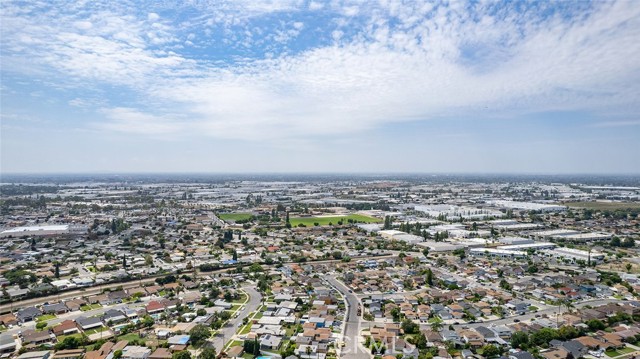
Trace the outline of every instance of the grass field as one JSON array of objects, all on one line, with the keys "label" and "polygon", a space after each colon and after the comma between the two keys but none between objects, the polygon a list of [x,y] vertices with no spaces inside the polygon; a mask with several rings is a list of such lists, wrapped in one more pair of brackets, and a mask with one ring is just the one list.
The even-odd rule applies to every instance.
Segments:
[{"label": "grass field", "polygon": [[605,350],[605,354],[610,357],[616,357],[636,351],[635,350],[635,349],[627,347],[624,348],[615,350],[608,351],[610,350],[606,351]]},{"label": "grass field", "polygon": [[100,304],[96,303],[97,304],[88,305],[84,305],[80,307],[81,311],[88,311],[93,309],[97,309],[103,307]]},{"label": "grass field", "polygon": [[298,217],[290,218],[290,222],[293,227],[303,224],[308,227],[312,227],[317,223],[321,226],[325,226],[330,224],[337,225],[340,220],[343,224],[347,224],[350,218],[353,222],[368,223],[378,223],[383,221],[381,219],[355,214],[345,216],[317,217]]},{"label": "grass field", "polygon": [[640,208],[640,202],[568,202],[563,204],[572,208],[585,208],[601,210],[631,209]]},{"label": "grass field", "polygon": [[134,341],[135,340],[140,340],[142,339],[138,334],[134,333],[129,333],[127,334],[118,336],[117,339],[118,340],[126,340],[130,342]]},{"label": "grass field", "polygon": [[237,334],[243,335],[244,334],[248,334],[251,330],[252,323],[249,323],[244,326],[243,326],[238,330]]},{"label": "grass field", "polygon": [[245,220],[250,219],[253,215],[249,213],[223,213],[218,215],[218,216],[221,220],[228,221],[232,221]]},{"label": "grass field", "polygon": [[45,314],[36,318],[36,322],[41,322],[51,320],[56,318],[56,316],[52,314]]},{"label": "grass field", "polygon": [[109,330],[109,328],[102,326],[104,327],[101,327],[89,330],[84,332],[87,336],[98,333],[103,332]]},{"label": "grass field", "polygon": [[56,337],[58,342],[60,342],[64,341],[65,338],[69,337],[73,337],[79,339],[83,338],[81,333],[73,333],[75,334],[64,335],[60,335]]},{"label": "grass field", "polygon": [[239,294],[239,299],[233,301],[232,303],[235,304],[244,304],[248,297],[245,293],[241,292]]}]

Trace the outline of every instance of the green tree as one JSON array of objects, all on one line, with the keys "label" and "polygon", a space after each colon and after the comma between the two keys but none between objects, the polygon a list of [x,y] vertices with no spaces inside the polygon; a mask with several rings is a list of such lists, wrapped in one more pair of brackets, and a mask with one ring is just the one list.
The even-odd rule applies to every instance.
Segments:
[{"label": "green tree", "polygon": [[180,351],[176,352],[172,355],[172,359],[191,359],[191,355],[189,351],[185,350],[184,351]]},{"label": "green tree", "polygon": [[216,359],[217,354],[215,348],[209,347],[205,348],[204,348],[198,356],[198,359]]},{"label": "green tree", "polygon": [[189,331],[190,339],[191,343],[196,347],[200,346],[210,337],[211,333],[210,329],[206,325],[199,324],[192,328],[190,332]]},{"label": "green tree", "polygon": [[585,323],[589,328],[592,331],[604,330],[606,328],[606,324],[603,322],[597,319],[592,319],[585,322]]},{"label": "green tree", "polygon": [[559,339],[564,340],[568,340],[573,339],[579,336],[580,334],[578,330],[575,327],[571,326],[565,326],[567,325],[560,327],[557,331],[557,335]]},{"label": "green tree", "polygon": [[612,246],[616,247],[620,247],[621,245],[621,241],[619,237],[615,236],[613,236],[610,241],[609,244]]},{"label": "green tree", "polygon": [[626,237],[621,243],[621,247],[628,248],[634,247],[635,245],[635,241],[633,238],[629,237]]},{"label": "green tree", "polygon": [[531,344],[538,346],[542,346],[547,347],[550,342],[555,339],[558,339],[558,335],[556,330],[551,328],[542,328],[536,332],[532,333],[530,337]]},{"label": "green tree", "polygon": [[516,331],[518,332],[513,333],[511,337],[511,346],[514,348],[526,349],[528,346],[529,339],[529,335],[525,332],[521,331]]},{"label": "green tree", "polygon": [[431,329],[436,332],[439,332],[443,327],[443,322],[441,318],[437,317],[430,323],[430,325]]},{"label": "green tree", "polygon": [[413,321],[409,319],[405,319],[402,323],[401,327],[405,334],[414,334],[419,333],[420,328],[418,324],[414,323]]},{"label": "green tree", "polygon": [[494,345],[488,344],[490,345],[486,345],[481,348],[482,352],[482,355],[487,358],[497,357],[497,356],[501,355],[502,351],[502,349]]},{"label": "green tree", "polygon": [[433,273],[431,269],[429,267],[426,272],[426,283],[430,286],[434,285],[433,284]]}]

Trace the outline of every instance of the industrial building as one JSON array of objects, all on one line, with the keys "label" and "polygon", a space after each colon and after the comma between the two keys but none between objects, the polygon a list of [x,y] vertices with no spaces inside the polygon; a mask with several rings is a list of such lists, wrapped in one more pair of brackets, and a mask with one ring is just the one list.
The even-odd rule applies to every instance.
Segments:
[{"label": "industrial building", "polygon": [[487,223],[495,228],[509,231],[524,230],[528,230],[540,228],[543,226],[536,223],[525,223],[519,222],[515,220],[494,220]]},{"label": "industrial building", "polygon": [[62,225],[53,225],[33,226],[29,226],[9,228],[4,230],[0,233],[0,238],[5,238],[12,237],[16,238],[24,236],[48,236],[68,234],[70,233],[69,225],[66,224]]},{"label": "industrial building", "polygon": [[510,245],[501,246],[497,248],[500,249],[505,250],[526,251],[531,249],[536,250],[552,249],[556,247],[556,244],[549,242],[535,242],[531,243],[527,243]]},{"label": "industrial building", "polygon": [[546,204],[530,202],[522,202],[503,200],[496,200],[487,202],[499,208],[506,209],[510,209],[530,211],[551,212],[561,212],[566,210],[568,208],[564,206],[552,204]]},{"label": "industrial building", "polygon": [[523,251],[511,250],[506,250],[498,248],[497,249],[491,248],[473,248],[469,250],[469,254],[472,256],[498,257],[501,258],[524,258],[527,256],[527,252]]},{"label": "industrial building", "polygon": [[534,243],[534,240],[528,238],[520,237],[502,237],[504,238],[499,238],[498,241],[502,244],[508,245],[529,244]]},{"label": "industrial building", "polygon": [[579,231],[566,229],[558,229],[554,230],[540,231],[532,233],[535,236],[539,238],[552,239],[560,239],[578,242],[588,242],[593,241],[608,240],[612,238],[612,234],[600,232],[593,232],[583,233]]},{"label": "industrial building", "polygon": [[591,252],[582,250],[560,247],[562,248],[558,248],[546,250],[543,251],[547,256],[562,260],[569,260],[573,262],[580,260],[586,262],[590,261],[592,262],[599,263],[603,261],[606,255],[600,252],[592,251]]}]

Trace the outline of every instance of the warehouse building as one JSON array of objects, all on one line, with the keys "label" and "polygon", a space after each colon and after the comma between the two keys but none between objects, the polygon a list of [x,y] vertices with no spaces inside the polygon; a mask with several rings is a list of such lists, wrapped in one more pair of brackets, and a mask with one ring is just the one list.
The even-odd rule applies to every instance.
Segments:
[{"label": "warehouse building", "polygon": [[570,260],[571,262],[575,262],[579,260],[586,262],[590,261],[597,263],[603,262],[606,255],[600,252],[592,251],[591,252],[582,250],[560,247],[562,248],[558,248],[546,250],[543,251],[547,256],[562,260]]},{"label": "warehouse building", "polygon": [[16,238],[24,236],[50,236],[68,234],[70,233],[69,225],[66,224],[62,225],[52,225],[34,226],[30,226],[10,228],[3,230],[0,234],[0,238],[5,238],[12,237]]},{"label": "warehouse building", "polygon": [[496,257],[503,258],[524,258],[527,256],[527,252],[523,251],[511,250],[506,250],[498,248],[494,249],[495,248],[473,248],[469,250],[469,254],[472,256]]},{"label": "warehouse building", "polygon": [[505,250],[526,251],[531,249],[536,250],[552,249],[556,247],[555,243],[547,242],[534,242],[532,243],[520,244],[508,245],[497,247],[500,249]]}]

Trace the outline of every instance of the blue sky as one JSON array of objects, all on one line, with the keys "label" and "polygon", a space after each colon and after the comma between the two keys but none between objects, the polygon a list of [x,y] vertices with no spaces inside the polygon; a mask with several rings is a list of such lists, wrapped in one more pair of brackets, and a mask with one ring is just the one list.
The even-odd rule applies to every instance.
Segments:
[{"label": "blue sky", "polygon": [[640,173],[640,4],[635,1],[586,2],[500,1],[401,2],[393,1],[147,1],[35,1],[5,1],[1,5],[1,172],[507,172],[532,173]]}]

